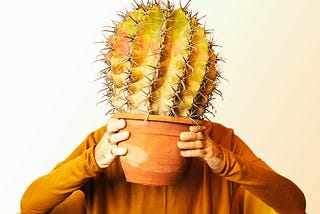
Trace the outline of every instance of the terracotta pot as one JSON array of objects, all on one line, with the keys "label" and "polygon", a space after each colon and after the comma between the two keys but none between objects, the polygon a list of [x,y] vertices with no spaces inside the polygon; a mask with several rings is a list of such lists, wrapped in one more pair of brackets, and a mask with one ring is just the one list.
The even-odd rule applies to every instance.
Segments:
[{"label": "terracotta pot", "polygon": [[119,147],[125,147],[128,149],[128,153],[124,156],[120,157],[121,164],[127,181],[129,182],[155,186],[172,185],[176,184],[182,177],[187,166],[189,159],[183,158],[180,154],[180,150],[177,146],[177,142],[179,141],[179,136],[181,132],[188,131],[190,125],[195,124],[195,122],[187,118],[156,115],[151,115],[121,114],[113,114],[112,117],[125,119],[127,124],[126,128],[123,130],[129,130],[131,135],[129,139],[123,142],[119,143]]}]

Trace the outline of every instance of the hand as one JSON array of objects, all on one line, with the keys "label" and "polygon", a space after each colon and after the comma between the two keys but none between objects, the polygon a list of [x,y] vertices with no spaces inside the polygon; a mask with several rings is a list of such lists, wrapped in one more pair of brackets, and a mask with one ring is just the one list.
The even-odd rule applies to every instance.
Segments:
[{"label": "hand", "polygon": [[104,135],[95,148],[95,158],[97,163],[100,168],[105,168],[110,165],[117,156],[125,155],[127,153],[127,149],[123,147],[118,147],[118,143],[125,140],[129,138],[130,134],[128,131],[124,131],[120,132],[118,131],[122,129],[126,126],[126,122],[122,119],[112,118],[108,120],[107,125],[107,129]]},{"label": "hand", "polygon": [[182,132],[180,135],[180,140],[177,145],[181,150],[182,148],[181,155],[184,157],[196,157],[203,158],[207,163],[214,171],[218,171],[221,168],[223,156],[221,149],[218,144],[217,144],[207,135],[205,126],[189,126],[189,132]]}]

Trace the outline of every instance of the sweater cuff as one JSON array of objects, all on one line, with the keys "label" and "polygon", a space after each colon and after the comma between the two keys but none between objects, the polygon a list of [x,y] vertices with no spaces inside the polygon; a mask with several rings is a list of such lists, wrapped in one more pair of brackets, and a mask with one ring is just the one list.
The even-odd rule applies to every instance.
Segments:
[{"label": "sweater cuff", "polygon": [[219,147],[220,152],[221,150],[221,165],[219,169],[213,170],[213,172],[217,174],[222,176],[222,175],[225,170],[227,163],[226,159],[226,155],[227,155],[225,150],[226,150],[223,146],[219,145],[218,145]]},{"label": "sweater cuff", "polygon": [[[221,146],[221,150],[223,154],[223,161],[221,165],[221,169],[217,172],[216,172],[218,175],[223,177],[231,181],[238,183],[242,183],[246,181],[248,177],[249,169],[249,162],[243,159],[229,150]],[[255,173],[254,171],[250,173]]]},{"label": "sweater cuff", "polygon": [[232,177],[239,174],[245,167],[244,166],[245,164],[234,156],[234,155],[231,151],[224,147],[220,145],[219,144],[222,154],[222,161],[220,169],[214,172],[220,176],[225,177]]},{"label": "sweater cuff", "polygon": [[85,166],[84,166],[88,174],[89,175],[93,176],[97,174],[103,170],[98,165],[95,159],[95,146],[92,146],[88,148],[82,155],[83,160],[85,164]]}]

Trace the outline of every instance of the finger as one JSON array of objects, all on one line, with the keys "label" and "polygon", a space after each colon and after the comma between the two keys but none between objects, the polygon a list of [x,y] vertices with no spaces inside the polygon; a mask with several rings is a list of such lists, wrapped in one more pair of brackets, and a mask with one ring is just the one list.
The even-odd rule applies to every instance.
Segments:
[{"label": "finger", "polygon": [[122,131],[122,132],[111,134],[109,138],[109,143],[114,144],[116,144],[120,142],[128,139],[130,135],[129,131]]},{"label": "finger", "polygon": [[180,152],[181,154],[181,156],[186,157],[201,157],[205,156],[206,152],[206,150],[204,149],[194,149],[192,150],[184,150]]},{"label": "finger", "polygon": [[115,156],[121,156],[126,154],[127,152],[127,148],[123,147],[115,147],[111,149],[111,154]]},{"label": "finger", "polygon": [[120,130],[121,129],[125,128],[126,124],[126,121],[124,119],[110,118],[107,123],[107,130],[105,131],[110,132],[116,132]]},{"label": "finger", "polygon": [[190,131],[196,133],[197,132],[201,132],[206,130],[206,127],[204,126],[190,126],[189,129]]},{"label": "finger", "polygon": [[202,132],[195,132],[197,133],[191,132],[182,132],[180,135],[180,140],[183,141],[191,141],[206,140],[207,137],[205,136],[207,135]]},{"label": "finger", "polygon": [[179,141],[177,145],[178,145],[178,148],[183,149],[200,149],[205,148],[205,141],[191,141],[183,142]]}]

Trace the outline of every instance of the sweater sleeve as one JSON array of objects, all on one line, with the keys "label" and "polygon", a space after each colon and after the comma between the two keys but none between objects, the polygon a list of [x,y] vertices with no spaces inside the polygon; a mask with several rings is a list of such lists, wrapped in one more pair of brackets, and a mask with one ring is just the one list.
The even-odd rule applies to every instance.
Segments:
[{"label": "sweater sleeve", "polygon": [[288,213],[292,214],[297,213],[305,213],[306,204],[304,195],[300,189],[291,181],[272,170],[268,165],[255,155],[245,143],[229,129],[223,128],[220,124],[213,128],[213,134],[220,135],[216,132],[225,132],[224,137],[218,138],[223,154],[223,162],[221,170],[217,173],[221,176],[233,182],[241,185],[250,192],[271,207],[278,213]]},{"label": "sweater sleeve", "polygon": [[47,213],[51,211],[56,206],[63,201],[75,191],[81,188],[89,178],[93,177],[101,171],[95,160],[94,151],[95,146],[102,137],[105,130],[105,128],[103,127],[98,130],[90,134],[74,151],[67,159],[60,163],[50,172],[32,182],[25,192],[21,200],[21,212],[30,214]]}]

